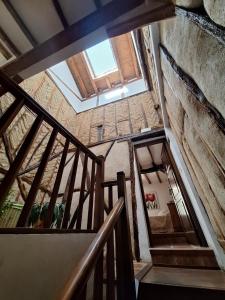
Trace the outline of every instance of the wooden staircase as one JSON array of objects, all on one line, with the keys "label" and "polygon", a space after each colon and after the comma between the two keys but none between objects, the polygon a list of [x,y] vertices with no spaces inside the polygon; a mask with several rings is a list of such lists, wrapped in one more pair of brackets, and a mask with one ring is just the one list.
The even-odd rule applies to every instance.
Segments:
[{"label": "wooden staircase", "polygon": [[156,297],[161,300],[168,300],[168,298],[175,300],[198,300],[202,299],[207,300],[225,300],[225,275],[222,271],[214,270],[204,270],[194,269],[180,268],[158,267],[153,266],[150,270],[139,283],[138,300],[148,300],[152,299]]}]

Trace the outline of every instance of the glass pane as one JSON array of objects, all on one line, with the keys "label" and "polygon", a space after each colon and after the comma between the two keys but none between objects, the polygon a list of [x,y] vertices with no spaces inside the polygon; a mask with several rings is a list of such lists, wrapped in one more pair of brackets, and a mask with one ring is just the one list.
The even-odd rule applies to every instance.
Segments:
[{"label": "glass pane", "polygon": [[86,55],[88,59],[88,63],[94,77],[99,77],[105,75],[114,71],[118,69],[117,66],[111,45],[109,40],[106,40],[86,50]]}]

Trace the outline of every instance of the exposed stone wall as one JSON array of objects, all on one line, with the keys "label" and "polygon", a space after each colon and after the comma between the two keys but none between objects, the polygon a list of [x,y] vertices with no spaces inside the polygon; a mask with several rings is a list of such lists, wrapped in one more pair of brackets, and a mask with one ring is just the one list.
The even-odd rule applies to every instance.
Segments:
[{"label": "exposed stone wall", "polygon": [[[203,24],[200,26],[187,17],[183,16],[178,16],[172,19],[160,22],[161,52],[161,63],[164,85],[164,93],[166,100],[166,107],[171,127],[177,139],[181,152],[189,170],[196,188],[207,212],[221,245],[225,248],[225,136],[225,47],[223,42],[213,34],[203,28],[208,24]],[[204,1],[205,6],[211,3],[219,1]],[[223,10],[221,5],[217,12],[219,15]],[[216,5],[213,8],[215,14]]]},{"label": "exposed stone wall", "polygon": [[75,133],[76,137],[86,145],[95,143],[99,141],[98,134],[98,126],[103,126],[103,140],[106,140],[133,133],[137,133],[141,131],[141,129],[149,127],[153,128],[161,126],[157,111],[155,110],[152,95],[150,92],[145,92],[122,100],[81,113],[77,114],[75,125],[76,128]]}]

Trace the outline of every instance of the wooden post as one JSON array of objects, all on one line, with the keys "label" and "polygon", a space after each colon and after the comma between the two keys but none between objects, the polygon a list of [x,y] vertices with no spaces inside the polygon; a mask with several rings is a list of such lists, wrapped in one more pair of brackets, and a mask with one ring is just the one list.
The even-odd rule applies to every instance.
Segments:
[{"label": "wooden post", "polygon": [[126,187],[125,176],[124,172],[117,173],[118,191],[118,199],[123,198],[125,203],[123,210],[116,226],[116,241],[117,245],[116,246],[118,263],[117,264],[117,279],[118,283],[117,292],[117,300],[127,299],[134,300],[136,299],[135,284],[133,264],[133,260],[131,243],[131,239],[129,223],[128,210],[128,205],[126,195]]},{"label": "wooden post", "polygon": [[[95,204],[94,209],[94,230],[99,230],[104,221],[104,189],[103,185],[104,179],[104,156],[100,156],[98,157],[100,161],[97,165],[96,182]],[[103,298],[103,251],[100,256],[96,265],[94,277],[94,292],[93,299],[96,300],[102,300]]]}]

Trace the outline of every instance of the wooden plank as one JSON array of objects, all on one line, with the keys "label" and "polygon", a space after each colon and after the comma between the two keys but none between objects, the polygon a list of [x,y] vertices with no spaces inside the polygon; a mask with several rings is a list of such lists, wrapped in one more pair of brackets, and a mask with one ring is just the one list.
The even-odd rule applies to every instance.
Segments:
[{"label": "wooden plank", "polygon": [[92,164],[91,179],[90,192],[89,201],[88,216],[87,225],[87,229],[91,229],[92,228],[93,214],[93,205],[94,195],[95,179],[96,181],[95,174],[95,168],[96,164],[94,160],[92,160]]},{"label": "wooden plank", "polygon": [[38,169],[33,181],[28,195],[22,211],[20,215],[19,219],[17,223],[17,227],[23,227],[27,225],[27,223],[32,206],[34,202],[42,179],[47,165],[48,159],[50,155],[52,149],[58,132],[57,129],[54,128],[51,135],[46,148],[42,156],[41,163]]},{"label": "wooden plank", "polygon": [[94,80],[87,64],[86,60],[84,56],[84,53],[80,53],[80,56],[86,71],[88,75],[90,81],[92,85],[94,91],[97,96],[98,94],[98,90],[95,80]]},{"label": "wooden plank", "polygon": [[76,229],[81,229],[82,219],[83,210],[83,206],[84,200],[83,202],[84,197],[84,193],[86,181],[87,172],[88,160],[88,156],[86,153],[85,155],[83,167],[82,177],[81,184],[81,188],[79,200],[78,207],[78,214],[77,218]]},{"label": "wooden plank", "polygon": [[16,157],[12,163],[2,182],[0,186],[0,204],[2,205],[6,196],[10,189],[17,175],[19,170],[23,163],[25,159],[26,158],[35,137],[40,127],[42,122],[42,118],[41,117],[37,117],[32,126],[29,132],[26,137],[26,138],[24,142],[21,146]]},{"label": "wooden plank", "polygon": [[17,98],[8,108],[2,116],[1,115],[0,122],[0,135],[2,135],[6,130],[12,122],[13,120],[16,116],[23,106],[24,104],[24,100],[21,98]]},{"label": "wooden plank", "polygon": [[63,218],[62,227],[63,229],[67,228],[70,217],[70,212],[72,200],[74,187],[76,176],[78,165],[79,160],[80,150],[81,149],[77,148],[73,164],[71,171],[71,175],[69,179],[69,182],[67,182],[68,186],[68,190],[65,192],[64,199],[66,202],[65,210]]},{"label": "wooden plank", "polygon": [[[156,165],[152,167],[143,169],[142,167],[140,170],[141,174],[155,173],[153,172],[155,172],[164,170],[165,168],[163,164],[159,164],[161,165]],[[159,180],[161,184],[161,180],[159,177],[160,180]]]},{"label": "wooden plank", "polygon": [[59,187],[60,189],[60,184],[62,177],[64,169],[66,159],[68,152],[69,144],[69,140],[67,139],[65,143],[65,144],[60,162],[57,174],[54,185],[51,197],[50,199],[47,213],[46,218],[44,221],[44,227],[47,228],[51,226],[54,209],[58,195]]},{"label": "wooden plank", "polygon": [[76,22],[66,29],[28,52],[20,57],[20,58],[4,67],[4,71],[10,76],[17,74],[35,64],[43,60],[66,47],[82,38],[108,23],[114,20],[125,13],[134,8],[140,5],[145,1],[141,0],[124,0],[121,4],[121,0],[115,0],[110,2],[99,9],[80,20]]}]

